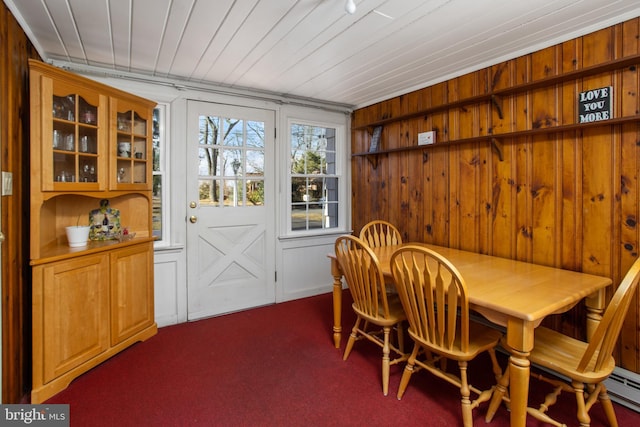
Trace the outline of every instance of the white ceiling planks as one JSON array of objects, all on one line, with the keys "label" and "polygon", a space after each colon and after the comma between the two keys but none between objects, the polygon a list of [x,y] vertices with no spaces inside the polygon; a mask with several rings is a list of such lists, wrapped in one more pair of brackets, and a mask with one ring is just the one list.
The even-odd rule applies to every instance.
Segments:
[{"label": "white ceiling planks", "polygon": [[4,0],[44,60],[79,70],[92,69],[127,71],[140,77],[170,79],[180,85],[193,84],[271,92],[275,95],[354,107],[360,107],[512,58],[639,16],[640,4],[637,0],[539,0],[535,2],[510,0],[356,0],[357,10],[352,16],[344,11],[345,0]]}]

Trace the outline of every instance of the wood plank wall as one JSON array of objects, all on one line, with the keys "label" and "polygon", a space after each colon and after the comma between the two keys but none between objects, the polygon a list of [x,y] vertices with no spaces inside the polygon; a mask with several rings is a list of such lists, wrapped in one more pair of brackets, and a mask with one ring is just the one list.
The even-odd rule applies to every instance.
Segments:
[{"label": "wood plank wall", "polygon": [[2,196],[1,207],[1,222],[5,240],[2,244],[2,380],[2,403],[20,403],[31,387],[30,376],[31,367],[30,342],[30,288],[27,276],[30,269],[28,262],[28,199],[28,175],[29,171],[28,152],[28,69],[27,58],[40,58],[11,13],[2,2],[0,9],[0,169],[13,174],[13,195]]},{"label": "wood plank wall", "polygon": [[[640,90],[638,63],[521,91],[494,99],[424,113],[428,108],[593,67],[640,54],[640,18],[628,21],[555,46],[357,110],[352,117],[352,175],[353,228],[356,234],[369,219],[385,219],[397,225],[406,241],[421,241],[536,263],[608,276],[617,284],[638,255],[640,194],[638,175],[640,163],[640,127],[638,94]],[[623,123],[570,128],[578,121],[577,99],[580,91],[613,86],[613,117],[632,117]],[[640,298],[636,295],[624,327],[616,357],[618,366],[640,373]],[[584,307],[580,305],[568,313],[545,320],[547,325],[577,337],[584,337]],[[457,144],[458,139],[510,133],[565,125],[562,132],[518,134],[501,137],[494,145],[488,137]],[[431,148],[383,152],[417,145],[417,133],[435,129],[437,145]],[[383,124],[380,154],[374,156],[356,155],[368,151],[373,126]]]}]

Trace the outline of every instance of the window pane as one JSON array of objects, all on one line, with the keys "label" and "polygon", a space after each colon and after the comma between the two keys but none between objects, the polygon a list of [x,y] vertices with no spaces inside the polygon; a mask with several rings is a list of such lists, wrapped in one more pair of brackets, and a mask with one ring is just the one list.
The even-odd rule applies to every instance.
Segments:
[{"label": "window pane", "polygon": [[290,167],[291,199],[291,230],[311,230],[338,227],[338,179],[336,175],[335,129],[318,126],[298,124],[291,125]]},{"label": "window pane", "polygon": [[224,175],[229,177],[238,176],[242,176],[243,172],[242,164],[243,164],[242,154],[242,150],[234,150],[224,149],[223,153]]},{"label": "window pane", "polygon": [[264,180],[247,180],[245,185],[246,191],[247,206],[264,206]]},{"label": "window pane", "polygon": [[153,198],[152,219],[152,223],[153,235],[161,239],[162,237],[162,193],[162,175],[153,175]]},{"label": "window pane", "polygon": [[[243,204],[238,202],[242,202],[242,198],[243,194],[242,191],[236,191],[238,182],[238,179],[231,179],[229,180],[224,180],[224,206],[228,206],[233,207],[238,206]],[[240,179],[240,183],[242,182]]]},{"label": "window pane", "polygon": [[215,117],[204,116],[200,116],[200,140],[200,144],[207,145],[211,145],[218,144],[220,128],[219,118]]},{"label": "window pane", "polygon": [[307,230],[307,214],[305,205],[297,205],[292,207],[291,214],[291,224],[292,230]]},{"label": "window pane", "polygon": [[219,149],[215,148],[205,147],[201,147],[199,150],[199,176],[219,176],[220,170],[221,170],[220,163]]},{"label": "window pane", "polygon": [[292,194],[291,199],[292,203],[300,202],[304,202],[308,201],[307,190],[307,178],[292,178],[291,181]]},{"label": "window pane", "polygon": [[264,139],[265,134],[264,127],[264,122],[247,121],[247,142],[246,146],[254,148],[264,148]]},{"label": "window pane", "polygon": [[223,131],[224,139],[223,144],[226,146],[243,146],[244,142],[243,121],[238,119],[224,119],[223,126],[224,124]]},{"label": "window pane", "polygon": [[210,205],[208,206],[218,205],[220,201],[220,184],[219,180],[199,180],[199,195],[200,205],[203,206]]},{"label": "window pane", "polygon": [[247,176],[264,176],[264,150],[247,150],[246,155],[246,162],[245,171]]},{"label": "window pane", "polygon": [[164,234],[163,226],[166,219],[163,214],[163,199],[168,196],[163,192],[163,182],[167,179],[165,172],[166,151],[167,147],[164,139],[165,125],[165,111],[164,106],[158,106],[153,110],[152,119],[152,151],[151,155],[152,165],[152,234],[156,239],[157,244],[167,237]]}]

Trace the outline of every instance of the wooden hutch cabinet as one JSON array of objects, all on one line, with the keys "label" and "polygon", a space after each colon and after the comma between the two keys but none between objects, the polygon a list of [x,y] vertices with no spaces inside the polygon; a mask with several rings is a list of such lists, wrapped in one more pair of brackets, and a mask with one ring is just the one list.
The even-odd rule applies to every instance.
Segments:
[{"label": "wooden hutch cabinet", "polygon": [[[32,315],[33,377],[31,403],[40,403],[67,387],[73,379],[138,341],[145,340],[158,332],[154,318],[152,206],[152,114],[155,103],[37,61],[30,60],[31,137],[30,260],[32,268]],[[93,237],[84,247],[69,247],[64,227],[78,224],[89,225],[90,215],[103,205],[107,201],[110,212],[117,212],[118,228],[129,233],[107,233],[99,239]]]}]

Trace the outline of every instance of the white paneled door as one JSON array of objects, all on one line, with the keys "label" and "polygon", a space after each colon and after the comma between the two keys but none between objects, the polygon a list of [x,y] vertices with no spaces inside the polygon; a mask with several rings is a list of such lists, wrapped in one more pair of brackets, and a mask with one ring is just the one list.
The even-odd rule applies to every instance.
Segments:
[{"label": "white paneled door", "polygon": [[221,314],[275,302],[275,238],[274,145],[275,111],[195,101],[188,102],[187,154],[187,265],[188,319],[192,320]]}]

